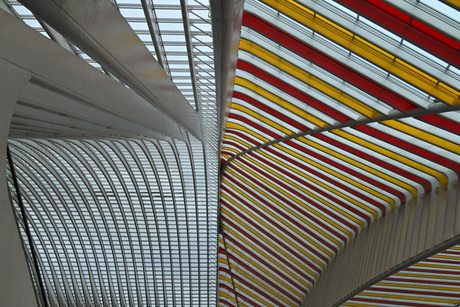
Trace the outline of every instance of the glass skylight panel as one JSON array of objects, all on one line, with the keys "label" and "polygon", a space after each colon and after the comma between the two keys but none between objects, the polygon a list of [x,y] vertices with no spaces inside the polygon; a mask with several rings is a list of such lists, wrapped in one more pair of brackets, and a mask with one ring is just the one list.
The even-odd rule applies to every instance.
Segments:
[{"label": "glass skylight panel", "polygon": [[419,1],[441,13],[450,18],[453,20],[458,21],[460,20],[460,11],[457,10],[438,0],[417,0]]}]

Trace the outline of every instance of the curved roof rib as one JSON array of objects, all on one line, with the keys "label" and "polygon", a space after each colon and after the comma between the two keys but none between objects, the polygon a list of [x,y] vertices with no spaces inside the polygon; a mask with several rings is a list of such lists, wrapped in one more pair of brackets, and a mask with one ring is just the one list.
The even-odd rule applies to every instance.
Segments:
[{"label": "curved roof rib", "polygon": [[10,146],[35,245],[40,261],[40,269],[45,281],[48,302],[69,305],[185,305],[209,305],[214,299],[213,288],[208,287],[213,278],[213,273],[208,267],[215,252],[209,242],[217,239],[209,229],[209,210],[207,204],[207,183],[201,179],[205,177],[205,168],[202,147],[199,141],[191,139],[190,145],[181,141],[99,140],[18,140],[10,140]]},{"label": "curved roof rib", "polygon": [[[459,25],[456,10],[441,3],[428,5],[419,1],[309,1],[247,0],[245,4],[234,89],[222,146],[221,211],[222,235],[219,253],[220,305],[225,306],[334,306],[393,272],[430,255],[441,246],[445,248],[458,243],[460,232],[457,205],[460,147],[460,119],[458,111],[460,100],[459,41],[454,31]],[[354,304],[382,287],[376,285],[345,304]],[[421,10],[426,18],[420,18],[413,12]]]}]

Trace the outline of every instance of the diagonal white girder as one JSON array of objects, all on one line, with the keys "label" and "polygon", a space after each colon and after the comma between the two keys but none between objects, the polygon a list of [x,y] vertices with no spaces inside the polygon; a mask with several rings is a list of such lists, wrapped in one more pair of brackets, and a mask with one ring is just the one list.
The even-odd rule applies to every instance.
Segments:
[{"label": "diagonal white girder", "polygon": [[[19,126],[24,126],[24,119],[31,119],[27,122],[34,129],[27,129],[27,136],[42,136],[46,135],[67,136],[92,136],[147,137],[160,137],[165,134],[183,140],[182,130],[176,123],[131,90],[94,68],[29,27],[13,16],[0,9],[0,40],[5,43],[0,44],[0,58],[19,67],[32,75],[31,81],[21,92],[16,110],[19,117],[13,119],[12,133],[17,136],[22,135]],[[41,111],[40,117],[37,110]]]},{"label": "diagonal white girder", "polygon": [[21,3],[31,10],[35,15],[43,20],[69,39],[79,47],[141,96],[195,136],[201,139],[201,125],[199,119],[199,115],[190,105],[170,79],[161,66],[153,57],[114,5],[109,0],[99,1],[84,0],[77,3],[70,1],[57,1],[49,0],[37,2],[28,0],[22,0]]}]

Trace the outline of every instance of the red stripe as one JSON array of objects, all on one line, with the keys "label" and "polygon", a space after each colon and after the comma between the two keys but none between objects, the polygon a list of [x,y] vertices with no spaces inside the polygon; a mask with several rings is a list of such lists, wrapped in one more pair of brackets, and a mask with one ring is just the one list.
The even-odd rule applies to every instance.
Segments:
[{"label": "red stripe", "polygon": [[234,147],[240,151],[240,152],[249,149],[242,146],[241,147],[241,143],[239,143],[233,140],[229,139],[225,139],[224,143],[223,141],[223,146],[228,145],[230,147]]},{"label": "red stripe", "polygon": [[361,1],[351,0],[336,0],[341,4],[376,23],[404,39],[414,44],[447,62],[455,66],[460,66],[460,58],[457,50],[460,49],[460,44],[439,32],[433,29],[390,6],[382,1],[376,0]]},{"label": "red stripe", "polygon": [[[293,264],[283,256],[279,256],[272,247],[271,247],[266,243],[253,236],[250,232],[248,232],[246,228],[244,228],[229,218],[225,215],[221,215],[224,222],[225,220],[225,225],[230,226],[235,229],[245,237],[252,241],[256,244],[260,246],[265,252],[271,255],[275,258],[280,262],[285,264],[289,264],[290,268]],[[298,259],[302,262],[319,276],[321,273],[322,268],[316,264],[306,259]],[[248,251],[247,247],[243,250]]]},{"label": "red stripe", "polygon": [[[373,179],[363,174],[353,170],[348,167],[341,164],[313,151],[309,150],[301,144],[295,143],[292,141],[287,141],[284,143],[288,146],[294,147],[304,153],[305,155],[309,155],[318,159],[322,161],[326,164],[341,170],[370,184],[371,185],[379,188],[386,191],[399,198],[402,204],[404,204],[406,200],[405,195],[401,192],[380,182]],[[366,158],[366,154],[360,152],[360,157]],[[340,148],[346,147],[341,143],[337,143]],[[318,139],[319,138],[323,137],[322,133],[317,135]],[[327,142],[331,142],[334,140],[327,140]]]},{"label": "red stripe", "polygon": [[269,130],[262,126],[254,122],[249,118],[239,115],[230,112],[229,116],[229,120],[234,119],[245,123],[247,126],[252,128],[252,130],[257,130],[261,131],[270,136],[274,139],[278,139],[282,136],[278,134],[270,130]]},{"label": "red stripe", "polygon": [[403,306],[418,307],[433,307],[433,305],[428,302],[426,304],[420,303],[415,303],[407,301],[399,301],[395,300],[389,301],[389,300],[385,298],[379,299],[371,299],[359,297],[354,297],[346,302],[348,302],[352,303],[355,302],[362,302],[377,303],[384,304],[388,306],[394,305],[399,307]]},{"label": "red stripe", "polygon": [[[331,211],[328,207],[319,205],[303,195],[297,191],[296,191],[291,188],[290,191],[292,192],[304,201],[312,206],[329,215],[333,219],[340,223],[344,224],[351,229],[355,230],[357,235],[359,226],[349,221],[336,212]],[[305,216],[311,216],[311,214],[307,213],[308,211],[301,209],[297,206],[290,200],[287,199],[283,196],[273,190],[262,182],[258,181],[257,180],[257,184],[262,187],[264,187],[264,190],[274,196],[281,200],[285,204],[289,204],[289,207],[294,208]],[[265,177],[273,181],[275,179],[271,176],[267,176],[266,172],[262,172]],[[251,169],[256,169],[260,173],[261,173],[259,169],[254,165],[250,165]],[[236,183],[243,189],[246,189],[240,183]],[[282,184],[284,188],[288,188],[285,184]],[[232,167],[238,171],[238,168],[235,166]],[[324,241],[323,244],[330,244]]]},{"label": "red stripe", "polygon": [[[368,224],[371,224],[372,218],[359,210],[347,204],[338,198],[318,188],[316,184],[313,184],[295,176],[289,173],[284,169],[278,166],[271,162],[260,157],[256,157],[259,161],[277,170],[288,177],[291,177],[301,185],[305,187],[310,189],[316,193],[322,196],[326,199],[336,203],[340,207],[353,213],[358,216],[367,221]],[[263,173],[265,177],[270,177],[273,182],[299,197],[302,197],[302,194],[282,181],[270,176],[270,175],[262,170],[260,170],[259,173]],[[267,151],[271,151],[268,147]],[[254,168],[255,166],[250,165]]]},{"label": "red stripe", "polygon": [[[227,234],[225,236],[228,241],[237,246],[247,254],[255,259],[261,263],[265,266],[276,272],[279,272],[279,269],[275,267],[264,258],[261,257],[252,250],[235,238],[235,239]],[[317,281],[310,275],[301,270],[292,263],[288,261],[282,257],[277,257],[280,261],[280,262],[284,264],[286,268],[288,268],[303,278],[307,280],[312,284]],[[235,227],[234,223],[230,222],[225,216],[222,216],[222,221],[237,229],[240,227]],[[231,252],[229,249],[229,253]]]},{"label": "red stripe", "polygon": [[429,278],[423,279],[403,278],[389,277],[384,280],[384,282],[393,281],[403,282],[408,283],[414,283],[422,285],[443,285],[450,286],[448,285],[455,286],[460,286],[460,282],[452,282],[441,280],[432,280]]},{"label": "red stripe", "polygon": [[220,298],[219,301],[220,304],[230,306],[232,307],[236,307],[233,302],[230,302],[222,298]]},{"label": "red stripe", "polygon": [[[427,192],[431,191],[431,185],[429,181],[422,177],[413,174],[405,170],[395,166],[356,149],[328,137],[323,134],[318,134],[311,137],[316,137],[324,141],[341,149],[368,161],[377,165],[378,165],[384,169],[387,169],[402,176],[417,182],[424,187]],[[359,125],[352,128],[356,129],[374,137],[379,138],[379,137],[375,135],[371,132],[379,132],[366,125]],[[378,135],[382,136],[382,137],[387,135],[380,132]]]},{"label": "red stripe", "polygon": [[313,107],[317,109],[340,122],[345,122],[351,119],[349,117],[339,112],[327,105],[326,105],[296,88],[279,79],[259,68],[245,61],[239,60],[237,64],[237,68],[247,71],[270,84],[280,89],[308,105]]},{"label": "red stripe", "polygon": [[455,122],[447,118],[440,116],[432,114],[428,115],[425,115],[417,117],[416,118],[420,120],[424,121],[430,124],[451,132],[451,133],[458,134],[460,133],[460,123]]},{"label": "red stripe", "polygon": [[[452,255],[456,255],[460,256],[460,252],[459,250],[449,249],[450,250],[446,250],[438,254],[441,255],[445,254]],[[458,244],[457,246],[459,246]]]},{"label": "red stripe", "polygon": [[[291,276],[286,275],[287,273],[283,271],[281,271],[280,267],[272,265],[274,264],[269,262],[264,258],[258,258],[252,250],[248,250],[247,247],[238,241],[229,237],[227,234],[226,238],[232,244],[239,247],[241,249],[247,254],[258,261],[264,266],[275,273],[276,275],[281,276],[287,280],[291,280]],[[297,287],[297,288],[301,290],[301,292],[308,292],[308,288],[306,286],[302,285]],[[304,278],[312,283],[316,282],[315,281],[311,276],[307,275],[305,275],[306,277],[302,276],[302,278]],[[237,257],[236,255],[233,257]]]},{"label": "red stripe", "polygon": [[[272,210],[277,214],[283,217],[287,221],[298,228],[301,231],[310,235],[321,243],[328,246],[337,253],[337,247],[328,245],[329,243],[323,240],[325,238],[318,237],[307,229],[303,223],[298,222],[289,215],[280,210],[277,206],[271,204],[263,198],[259,196],[233,177],[227,176],[226,179],[237,185],[243,190]],[[334,236],[347,243],[347,238],[343,233],[339,233],[336,229],[331,227],[318,218],[302,208],[299,207],[270,188],[270,187],[260,184],[260,185],[266,192],[271,194],[293,210],[299,212],[299,214],[313,222],[329,232]],[[350,224],[348,226],[357,232],[357,226]],[[335,219],[335,214],[329,211],[323,210],[328,213]],[[342,222],[340,217],[338,217],[338,221]],[[306,203],[310,203],[309,200],[305,200]],[[347,224],[344,220],[343,224]]]},{"label": "red stripe", "polygon": [[307,130],[307,127],[304,125],[279,112],[272,108],[242,93],[235,91],[233,93],[233,97],[239,99],[246,101],[249,104],[256,107],[257,108],[277,118],[282,122],[285,122],[295,127],[299,130],[303,130],[301,131]]},{"label": "red stripe", "polygon": [[[444,166],[450,169],[460,176],[460,164],[441,156],[398,138],[395,137],[380,130],[364,125],[354,126],[355,130],[356,129],[367,134],[400,148],[431,161]],[[413,175],[412,174],[409,178],[407,174],[402,176],[404,176],[411,179],[419,183],[424,187],[426,191],[431,191],[431,185],[428,180],[424,179],[424,178]]]},{"label": "red stripe", "polygon": [[[286,244],[277,237],[256,222],[250,220],[245,216],[241,215],[239,209],[231,204],[221,199],[221,203],[224,203],[233,213],[237,215],[248,223],[252,225],[252,227],[258,230],[258,232],[263,233],[267,237],[274,241],[285,250],[292,254],[297,258],[302,259],[306,262],[310,261],[305,255],[301,254],[290,245]],[[291,239],[296,240],[292,234],[286,233],[283,227],[273,219],[249,204],[239,197],[229,189],[222,185],[222,190],[226,191],[229,194],[238,199],[239,202],[252,211],[259,215],[274,228],[278,228],[278,231],[282,232]],[[322,256],[321,258],[329,265],[329,258]],[[337,252],[337,247],[330,248],[336,252]]]},{"label": "red stripe", "polygon": [[[255,303],[255,302],[248,298],[244,295],[239,292],[235,292],[239,289],[235,289],[235,290],[225,285],[221,284],[220,283],[220,287],[223,287],[227,289],[232,292],[236,299],[237,296],[237,300],[240,305],[242,300],[249,302],[254,306],[260,306],[260,305]],[[235,294],[236,293],[238,294]]]},{"label": "red stripe", "polygon": [[270,296],[264,291],[258,288],[251,282],[246,280],[242,277],[236,272],[233,275],[234,280],[239,282],[240,284],[245,285],[245,289],[248,290],[248,288],[252,290],[252,294],[258,294],[257,301],[257,302],[251,300],[251,304],[257,306],[262,306],[260,301],[258,300],[264,300],[269,302],[270,303],[271,301],[271,306],[282,306],[280,301],[276,300],[276,298]]},{"label": "red stripe", "polygon": [[448,37],[436,30],[426,25],[406,14],[391,6],[383,1],[379,0],[366,0],[374,6],[387,13],[399,19],[404,23],[408,25],[412,25],[421,32],[422,32],[434,38],[453,49],[457,51],[460,47],[460,43]]},{"label": "red stripe", "polygon": [[460,265],[460,259],[455,260],[451,259],[445,259],[433,258],[429,258],[422,261],[425,263],[432,263],[449,264]]},{"label": "red stripe", "polygon": [[370,286],[372,287],[367,288],[366,291],[371,291],[388,293],[389,292],[399,293],[414,294],[426,296],[431,296],[452,297],[460,297],[460,294],[456,294],[451,292],[447,293],[435,292],[430,292],[423,290],[417,290],[413,289],[409,290],[410,289],[401,289],[385,288]]},{"label": "red stripe", "polygon": [[296,302],[300,305],[302,301],[298,298],[293,296],[292,293],[288,292],[286,289],[279,286],[272,281],[274,280],[270,280],[268,276],[264,276],[263,273],[260,272],[256,270],[244,262],[240,260],[240,258],[233,255],[229,255],[229,256],[233,262],[234,263],[238,263],[238,267],[243,267],[248,272],[254,276],[256,276],[262,283],[270,288],[279,294],[282,294],[284,297]]},{"label": "red stripe", "polygon": [[[354,189],[347,186],[332,178],[336,178],[327,176],[308,167],[308,164],[303,164],[293,159],[288,156],[275,151],[271,148],[267,148],[266,150],[279,157],[283,160],[297,166],[297,169],[303,170],[312,173],[316,177],[320,178],[328,182],[330,186],[334,187],[338,187],[356,196],[356,199],[363,200],[373,205],[381,210],[384,216],[387,212],[387,208],[384,205],[369,197],[359,192],[359,190]],[[298,176],[290,175],[296,177]]]},{"label": "red stripe", "polygon": [[252,146],[256,146],[261,143],[257,143],[257,141],[252,138],[245,133],[240,130],[228,129],[226,129],[225,133],[228,134],[232,134],[236,136],[238,138],[240,138],[251,144]]},{"label": "red stripe", "polygon": [[406,111],[419,108],[408,100],[377,83],[346,66],[340,62],[323,54],[317,50],[300,41],[270,24],[255,16],[247,12],[243,12],[243,24],[259,32],[263,35],[282,45],[321,67],[327,70],[331,73],[342,78],[351,84],[367,92],[371,95],[402,111]]},{"label": "red stripe", "polygon": [[458,275],[459,274],[458,270],[453,270],[449,271],[440,269],[424,269],[414,266],[405,269],[399,273],[412,272],[422,272],[436,274],[454,275]]},{"label": "red stripe", "polygon": [[[234,152],[230,152],[230,151],[223,150],[222,152],[221,150],[221,156],[224,155],[230,155],[228,156],[232,157],[236,154]],[[223,159],[221,159],[221,161],[222,163],[226,163],[227,160]]]}]

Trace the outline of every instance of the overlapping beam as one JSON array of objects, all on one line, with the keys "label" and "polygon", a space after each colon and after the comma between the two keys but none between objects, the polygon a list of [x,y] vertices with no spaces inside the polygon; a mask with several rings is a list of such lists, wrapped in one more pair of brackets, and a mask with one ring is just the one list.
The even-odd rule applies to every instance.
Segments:
[{"label": "overlapping beam", "polygon": [[197,112],[193,109],[170,79],[161,66],[153,57],[146,47],[140,40],[120,13],[110,1],[88,1],[77,6],[70,2],[56,2],[52,0],[39,3],[25,0],[21,2],[39,17],[52,26],[105,67],[147,101],[198,138],[202,138],[201,126]]},{"label": "overlapping beam", "polygon": [[0,57],[5,60],[32,74],[31,82],[25,86],[19,99],[11,133],[18,136],[88,136],[161,137],[166,134],[183,140],[182,131],[177,124],[136,94],[111,78],[88,65],[80,59],[69,53],[4,11],[0,11],[1,17],[0,21],[2,25],[0,30],[1,40],[7,43],[0,45]]},{"label": "overlapping beam", "polygon": [[[264,1],[246,1],[232,102],[223,139],[221,199],[222,233],[221,305],[333,306],[351,293],[383,277],[389,270],[406,266],[416,257],[421,258],[432,253],[435,246],[452,244],[460,235],[459,213],[457,209],[460,143],[458,47],[459,41],[447,34],[443,23],[456,29],[458,22],[450,18],[452,11],[428,9],[430,15],[443,18],[435,28],[429,20],[414,20],[407,11],[384,1]],[[391,22],[375,16],[379,10],[398,21]],[[425,4],[411,3],[412,9],[419,9]]]}]

